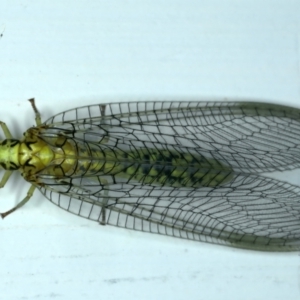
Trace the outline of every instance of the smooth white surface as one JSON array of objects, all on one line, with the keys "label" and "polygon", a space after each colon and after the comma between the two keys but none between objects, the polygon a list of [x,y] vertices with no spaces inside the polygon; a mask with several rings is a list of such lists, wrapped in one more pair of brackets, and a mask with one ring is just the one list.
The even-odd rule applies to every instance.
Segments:
[{"label": "smooth white surface", "polygon": [[[35,122],[27,98],[35,97],[44,120],[54,114],[66,109],[87,104],[111,101],[182,99],[187,100],[209,97],[258,99],[300,107],[300,17],[300,1],[247,1],[147,0],[139,1],[127,0],[19,1],[1,0],[0,5],[0,74],[0,117],[17,137]],[[298,253],[265,253],[241,250],[134,232],[97,224],[71,215],[54,206],[36,192],[30,203],[0,223],[0,299],[192,299],[219,300],[300,299],[300,269]],[[25,196],[29,185],[16,174],[0,192],[1,211],[8,209]],[[300,185],[299,175],[295,172],[283,178]]]}]

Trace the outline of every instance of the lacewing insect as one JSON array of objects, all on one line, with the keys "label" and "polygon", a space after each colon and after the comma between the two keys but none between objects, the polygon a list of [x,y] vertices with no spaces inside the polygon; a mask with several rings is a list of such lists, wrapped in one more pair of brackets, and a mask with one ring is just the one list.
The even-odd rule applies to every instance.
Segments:
[{"label": "lacewing insect", "polygon": [[0,143],[0,164],[6,170],[0,183],[2,188],[14,170],[19,170],[26,181],[31,183],[27,196],[15,207],[1,215],[5,217],[25,204],[37,189],[54,204],[72,213],[98,222],[136,230],[251,249],[274,251],[287,251],[300,249],[300,187],[259,175],[259,173],[290,170],[300,167],[300,109],[264,103],[234,102],[136,102],[103,104],[80,107],[57,114],[43,123],[32,98],[31,103],[36,115],[36,126],[28,129],[20,141],[13,138],[5,123],[0,123],[6,139]]}]

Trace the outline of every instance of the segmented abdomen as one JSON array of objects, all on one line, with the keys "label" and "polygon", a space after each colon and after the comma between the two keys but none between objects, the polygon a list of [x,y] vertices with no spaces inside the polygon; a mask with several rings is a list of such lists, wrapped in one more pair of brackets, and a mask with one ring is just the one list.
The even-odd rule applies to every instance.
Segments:
[{"label": "segmented abdomen", "polygon": [[82,144],[76,144],[76,153],[74,161],[74,155],[66,154],[66,161],[72,161],[75,166],[74,175],[79,176],[91,177],[97,175],[107,175],[114,176],[116,182],[119,178],[124,180],[133,181],[143,184],[151,184],[163,186],[182,187],[192,187],[215,186],[223,185],[231,180],[233,176],[233,172],[231,168],[214,159],[208,159],[203,156],[186,153],[180,153],[176,151],[144,148],[129,151],[127,150],[115,149],[111,147],[86,143]]}]

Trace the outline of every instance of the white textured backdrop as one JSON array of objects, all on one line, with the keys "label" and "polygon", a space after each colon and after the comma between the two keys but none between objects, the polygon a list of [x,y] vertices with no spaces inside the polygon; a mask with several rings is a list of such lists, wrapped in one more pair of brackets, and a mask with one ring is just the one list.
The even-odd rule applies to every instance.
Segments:
[{"label": "white textured backdrop", "polygon": [[[181,99],[183,100],[213,98],[265,100],[300,107],[300,2],[289,0],[242,1],[152,0],[74,0],[70,1],[46,0],[1,0],[0,8],[0,117],[18,138],[35,121],[27,98],[35,97],[44,120],[53,114],[76,106],[112,101]],[[106,227],[71,215],[54,206],[36,192],[30,203],[0,223],[0,299],[93,299],[191,299],[220,300],[300,299],[300,262],[298,253],[264,253],[241,250]],[[24,197],[29,186],[16,174],[0,192],[0,211],[8,209]],[[300,185],[298,172],[291,172],[283,178]]]}]

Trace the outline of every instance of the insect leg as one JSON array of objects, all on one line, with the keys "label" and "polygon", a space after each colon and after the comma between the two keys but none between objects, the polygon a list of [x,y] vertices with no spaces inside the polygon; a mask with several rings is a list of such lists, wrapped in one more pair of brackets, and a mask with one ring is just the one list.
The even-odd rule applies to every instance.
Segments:
[{"label": "insect leg", "polygon": [[4,134],[7,139],[13,139],[13,138],[6,124],[5,123],[0,121],[0,125]]},{"label": "insect leg", "polygon": [[36,187],[33,185],[32,184],[28,191],[26,197],[19,203],[14,207],[11,209],[3,213],[0,213],[1,217],[4,218],[8,215],[15,211],[19,208],[21,207],[29,201],[33,194]]},{"label": "insect leg", "polygon": [[12,173],[12,171],[8,170],[6,170],[0,182],[0,188],[3,188],[10,177]]},{"label": "insect leg", "polygon": [[[106,225],[106,206],[108,199],[108,195],[109,191],[107,190],[105,190],[104,193],[104,201],[101,212],[101,220],[98,222],[102,225]],[[101,104],[100,109],[101,116],[105,116],[106,105],[102,105]],[[107,180],[103,179],[102,179],[100,184],[105,185],[109,184],[108,183]],[[102,142],[102,143],[106,143],[108,141],[109,137],[105,137],[105,138]]]},{"label": "insect leg", "polygon": [[[4,187],[10,176],[11,176],[12,172],[11,170],[6,170],[6,171],[3,176],[0,182],[0,188]],[[13,139],[13,138],[6,124],[5,123],[0,121],[0,125],[6,138],[9,139]]]},{"label": "insect leg", "polygon": [[[100,105],[100,112],[102,117],[106,116],[105,115],[106,105]],[[106,136],[101,140],[101,144],[104,144],[108,142],[109,138],[110,137]],[[100,124],[104,124],[101,118],[100,123]]]},{"label": "insect leg", "polygon": [[41,117],[41,116],[38,110],[35,105],[35,101],[34,98],[32,98],[28,100],[30,102],[35,113],[35,117],[36,125],[39,126],[42,124]]},{"label": "insect leg", "polygon": [[[106,207],[109,197],[108,199],[108,195],[109,191],[108,190],[104,190],[103,205],[102,204],[101,216],[101,220],[99,221],[100,225],[106,225]],[[102,185],[106,185],[108,184],[107,180],[103,179],[102,178],[101,183]]]},{"label": "insect leg", "polygon": [[101,104],[100,109],[101,116],[105,116],[106,105],[102,105]]}]

